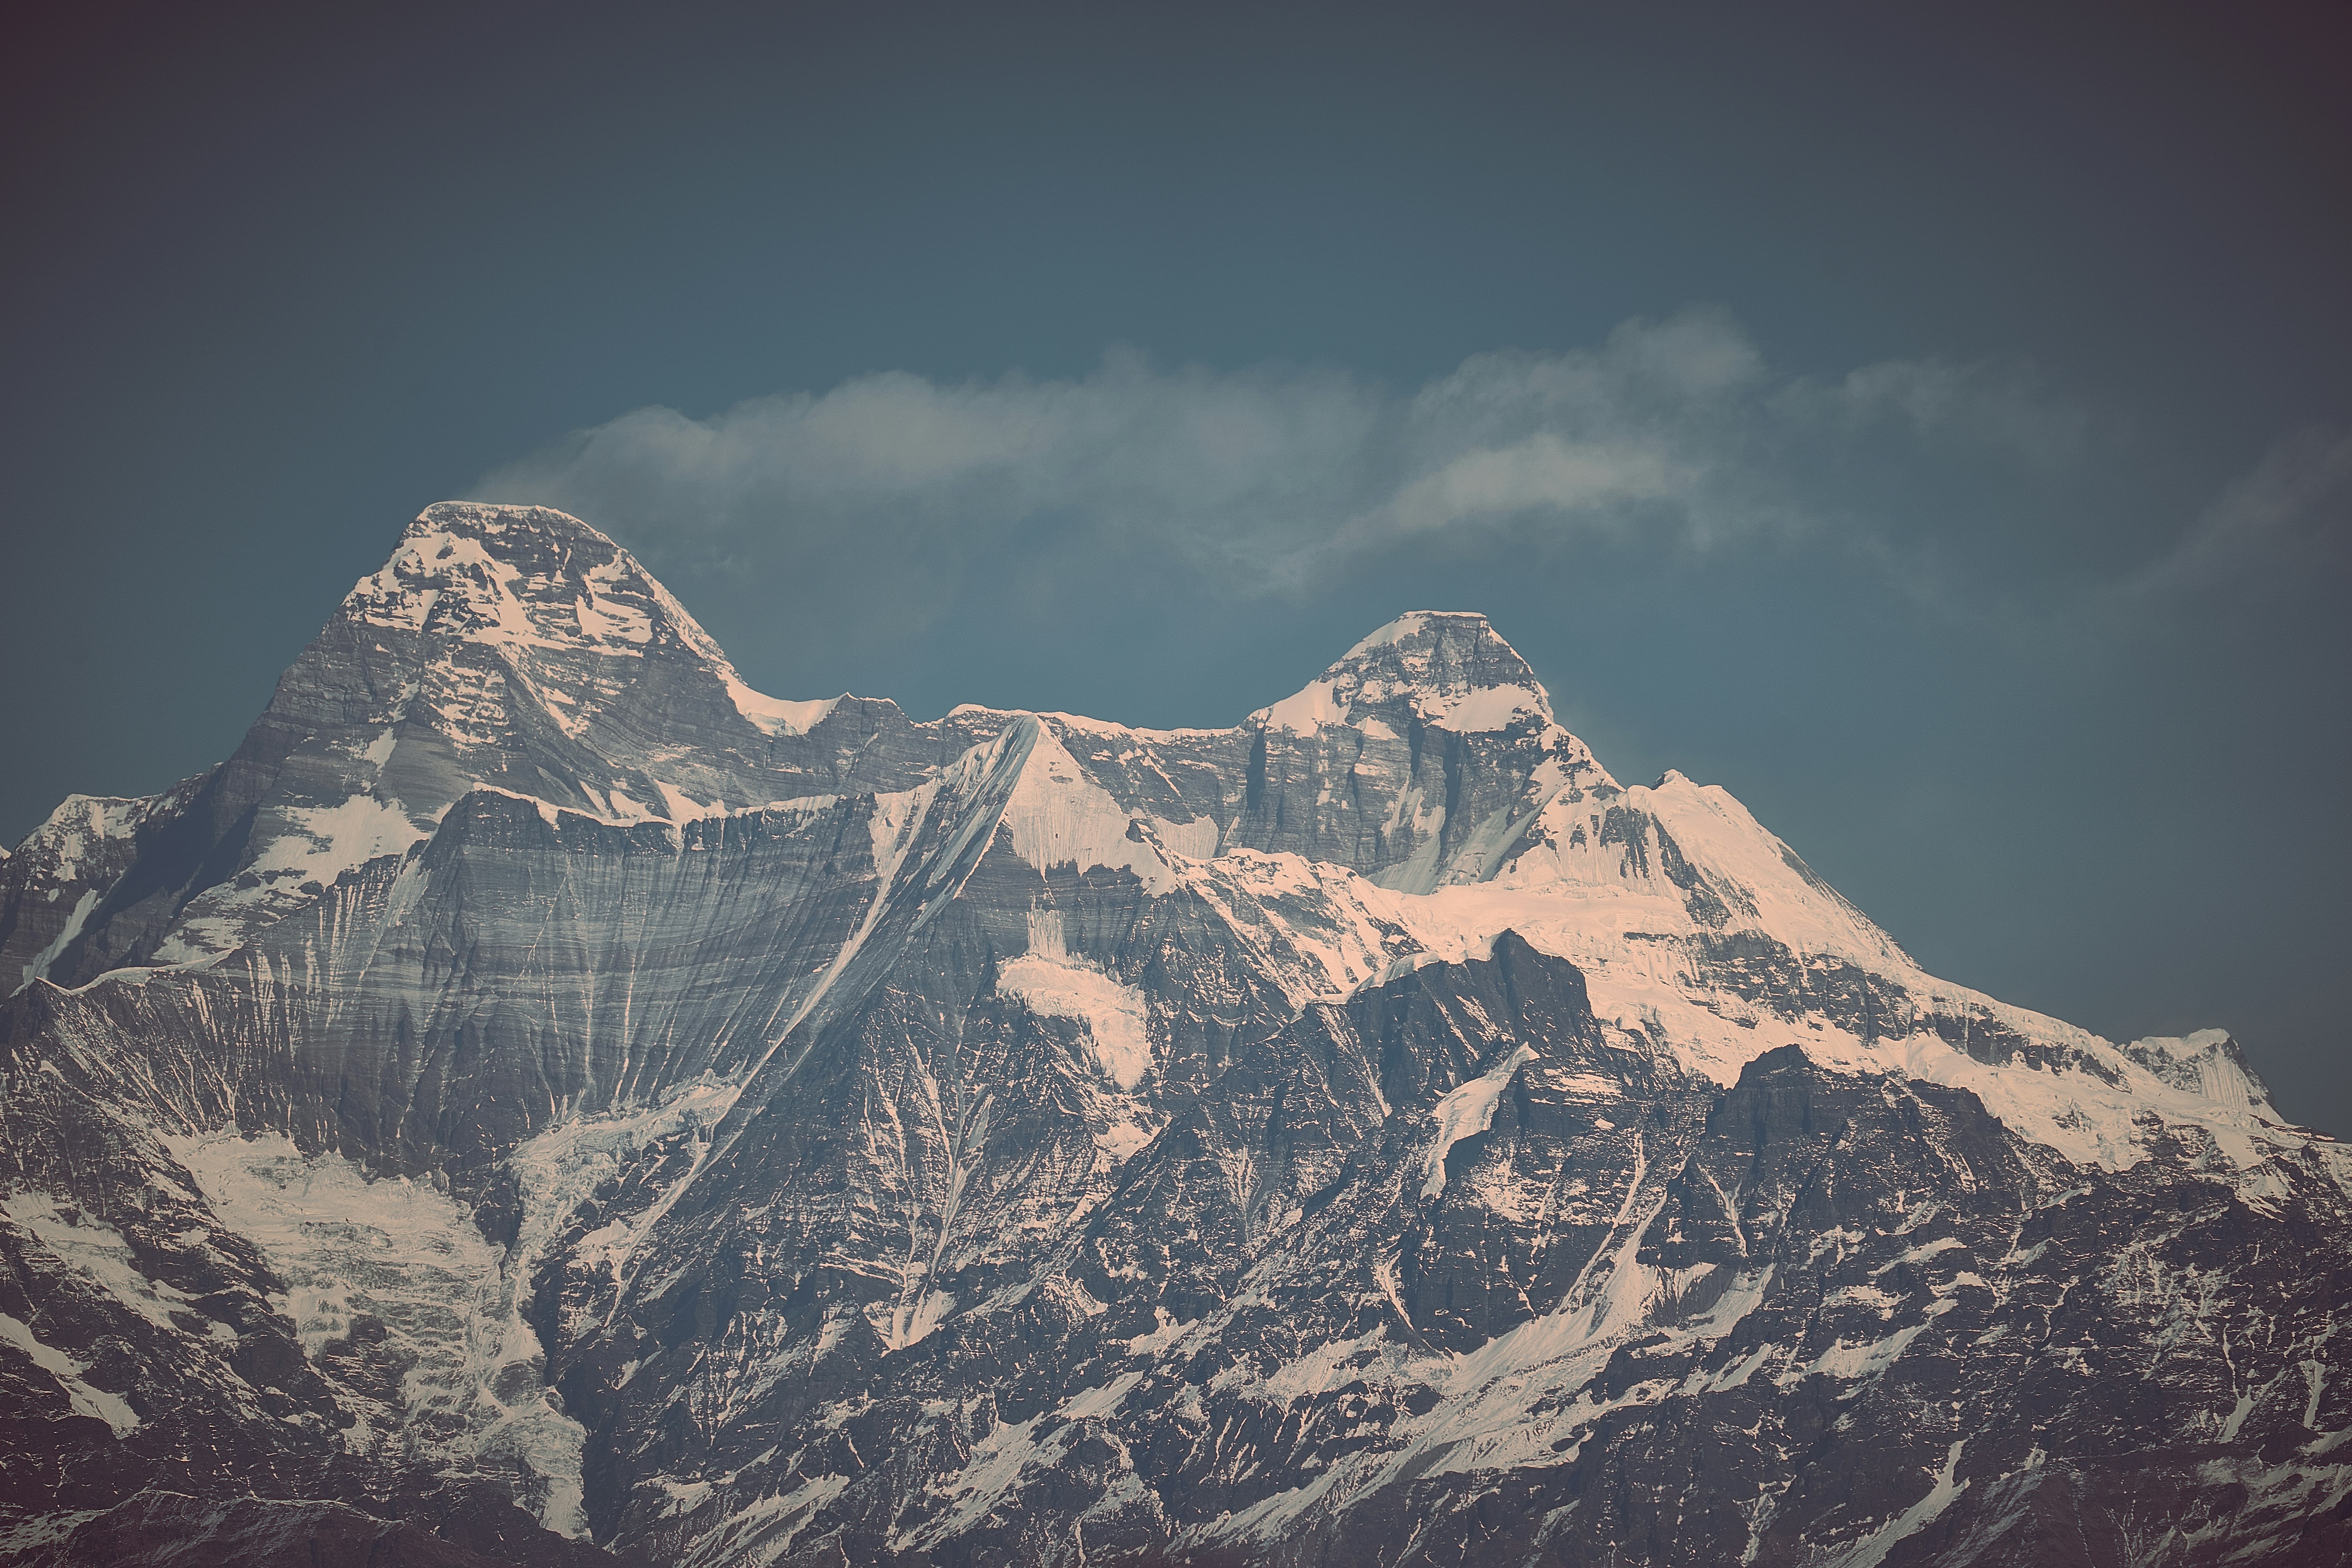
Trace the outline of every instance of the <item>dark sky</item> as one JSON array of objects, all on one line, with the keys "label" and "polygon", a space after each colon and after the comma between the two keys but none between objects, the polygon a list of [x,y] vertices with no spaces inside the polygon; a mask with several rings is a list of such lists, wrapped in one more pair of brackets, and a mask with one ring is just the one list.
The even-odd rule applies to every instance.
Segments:
[{"label": "dark sky", "polygon": [[923,717],[966,700],[1159,723],[1224,723],[1299,686],[1360,635],[1407,607],[1484,608],[1539,669],[1565,719],[1630,783],[1670,766],[1727,786],[1936,972],[2116,1037],[2232,1027],[2294,1117],[2352,1134],[2347,590],[2352,590],[2352,101],[2337,7],[1076,6],[522,7],[89,10],[16,27],[0,67],[7,180],[0,514],[0,838],[21,837],[68,792],[147,793],[224,756],[328,610],[427,502],[465,494],[562,503],[639,550],[764,690],[889,694]]}]

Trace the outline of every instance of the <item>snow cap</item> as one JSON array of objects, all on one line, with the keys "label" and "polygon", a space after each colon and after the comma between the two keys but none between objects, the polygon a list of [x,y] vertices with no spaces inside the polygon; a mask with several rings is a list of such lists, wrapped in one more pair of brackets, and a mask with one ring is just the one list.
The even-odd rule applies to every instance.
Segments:
[{"label": "snow cap", "polygon": [[1394,727],[1416,721],[1464,732],[1496,731],[1521,722],[1549,724],[1554,719],[1549,699],[1529,665],[1479,612],[1414,611],[1400,616],[1363,638],[1303,690],[1251,716],[1253,724],[1306,735],[1325,725],[1359,726],[1370,719]]}]

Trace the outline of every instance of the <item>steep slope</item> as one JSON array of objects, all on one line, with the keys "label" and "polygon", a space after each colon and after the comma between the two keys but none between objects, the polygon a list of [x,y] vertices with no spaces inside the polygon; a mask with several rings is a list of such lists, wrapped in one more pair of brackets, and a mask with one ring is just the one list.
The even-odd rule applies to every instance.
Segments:
[{"label": "steep slope", "polygon": [[605,1547],[663,1563],[1876,1563],[2336,1561],[2352,1543],[2352,1427],[2336,1310],[2352,1289],[2352,1161],[2328,1139],[2284,1125],[2226,1033],[2116,1044],[1930,977],[1726,794],[1679,776],[1625,788],[1560,726],[1535,674],[1480,616],[1417,612],[1370,636],[1300,691],[1228,729],[1168,731],[967,707],[924,724],[880,700],[762,698],[638,563],[583,522],[533,508],[433,507],[308,648],[231,762],[152,801],[71,800],[0,867],[0,1550],[36,1561],[161,1560],[172,1542],[321,1540],[322,1562],[391,1550],[586,1562]]},{"label": "steep slope", "polygon": [[[713,810],[832,791],[856,776],[870,790],[910,788],[944,759],[931,744],[872,747],[877,728],[902,742],[912,732],[888,703],[773,701],[751,691],[693,618],[625,551],[576,520],[546,510],[445,503],[419,516],[383,570],[361,581],[291,668],[235,754],[219,768],[147,802],[71,801],[0,874],[9,878],[0,949],[18,962],[12,990],[37,976],[69,985],[124,964],[184,964],[214,959],[312,900],[341,873],[423,840],[456,799],[484,784],[613,821],[688,819]],[[78,909],[89,905],[71,931],[31,911]],[[824,741],[809,741],[810,727],[835,719]]]}]

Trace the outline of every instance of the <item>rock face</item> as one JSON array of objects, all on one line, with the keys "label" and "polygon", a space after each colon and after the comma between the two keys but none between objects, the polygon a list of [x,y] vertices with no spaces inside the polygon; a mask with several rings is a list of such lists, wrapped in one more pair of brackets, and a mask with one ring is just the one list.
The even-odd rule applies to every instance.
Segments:
[{"label": "rock face", "polygon": [[1678,776],[1625,788],[1556,722],[1536,676],[1480,616],[1416,613],[1372,634],[1304,689],[1226,730],[1163,731],[969,707],[919,724],[885,700],[762,698],[643,567],[584,523],[538,509],[441,505],[348,597],[227,763],[152,800],[69,799],[0,869],[0,1560],[31,1563],[2222,1563],[2352,1557],[2352,1155],[2279,1120],[2226,1033],[2116,1044],[1930,977],[1723,792]]}]

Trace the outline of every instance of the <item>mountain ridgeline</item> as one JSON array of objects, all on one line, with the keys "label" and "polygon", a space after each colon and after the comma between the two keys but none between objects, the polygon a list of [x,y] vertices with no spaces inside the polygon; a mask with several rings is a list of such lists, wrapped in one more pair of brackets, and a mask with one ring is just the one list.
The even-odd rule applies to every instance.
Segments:
[{"label": "mountain ridgeline", "polygon": [[585,523],[544,509],[448,503],[429,509],[332,616],[228,761],[152,798],[69,798],[0,868],[0,1563],[997,1565],[2210,1564],[2352,1560],[2352,1152],[2282,1120],[2226,1032],[2117,1043],[1928,975],[1719,787],[1621,784],[1561,726],[1535,673],[1479,615],[1416,612],[1373,632],[1301,690],[1224,729],[1166,731],[968,706],[919,723],[885,700],[763,697],[641,564]]}]

